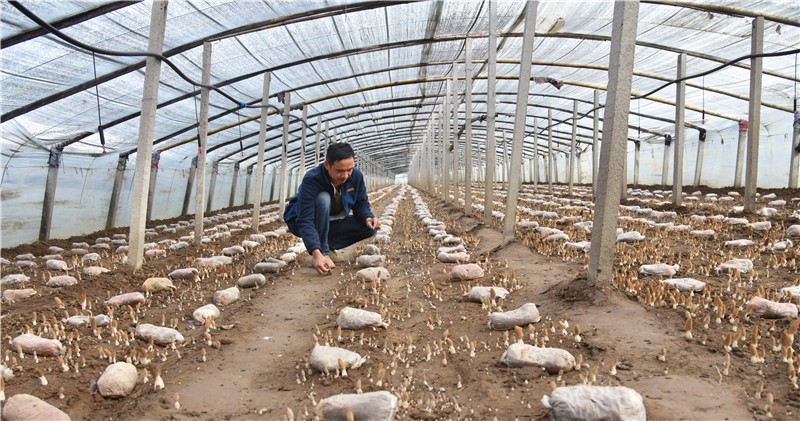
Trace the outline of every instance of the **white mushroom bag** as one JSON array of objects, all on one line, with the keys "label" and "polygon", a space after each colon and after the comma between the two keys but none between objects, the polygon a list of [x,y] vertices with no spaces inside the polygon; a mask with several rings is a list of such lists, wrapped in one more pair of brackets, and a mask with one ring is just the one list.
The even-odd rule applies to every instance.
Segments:
[{"label": "white mushroom bag", "polygon": [[378,313],[368,311],[349,307],[345,307],[340,311],[336,321],[338,326],[344,329],[358,330],[369,326],[386,327],[389,325],[382,321],[382,316]]},{"label": "white mushroom bag", "polygon": [[347,421],[347,411],[352,411],[355,420],[362,421],[388,421],[392,420],[397,410],[398,402],[398,397],[387,391],[379,391],[360,394],[341,394],[332,396],[321,400],[316,409],[318,416],[327,421]]},{"label": "white mushroom bag", "polygon": [[568,351],[557,348],[542,348],[522,343],[514,343],[501,355],[501,360],[507,367],[514,368],[529,366],[536,366],[545,369],[548,373],[553,374],[557,373],[562,370],[565,372],[570,371],[575,367],[576,362],[573,356]]},{"label": "white mushroom bag", "polygon": [[514,310],[506,312],[494,312],[489,315],[489,320],[488,325],[491,329],[498,330],[507,330],[514,329],[515,326],[525,326],[540,321],[541,317],[535,304],[531,303],[527,303]]},{"label": "white mushroom bag", "polygon": [[323,372],[335,370],[339,368],[338,362],[340,358],[345,363],[347,368],[359,368],[367,359],[356,353],[343,348],[320,345],[315,345],[311,353],[309,361],[310,365],[319,371]]},{"label": "white mushroom bag", "polygon": [[619,386],[597,386],[580,385],[576,386],[560,387],[552,392],[551,396],[545,395],[542,399],[543,405],[550,410],[549,417],[551,421],[562,420],[606,421],[625,420],[646,420],[646,412],[643,400],[640,394],[630,388]]}]

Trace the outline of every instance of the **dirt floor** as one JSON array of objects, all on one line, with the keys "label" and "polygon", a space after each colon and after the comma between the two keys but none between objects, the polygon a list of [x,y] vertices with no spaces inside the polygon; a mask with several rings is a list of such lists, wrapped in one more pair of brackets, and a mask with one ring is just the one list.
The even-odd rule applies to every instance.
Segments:
[{"label": "dirt floor", "polygon": [[[72,419],[283,419],[291,411],[296,419],[314,419],[316,403],[334,394],[386,390],[401,398],[396,419],[465,419],[482,420],[545,419],[548,413],[540,400],[556,386],[590,383],[628,386],[643,395],[649,420],[798,419],[800,393],[790,380],[787,364],[770,341],[789,329],[790,320],[767,321],[748,314],[743,303],[758,293],[774,295],[779,288],[798,284],[797,244],[782,253],[765,250],[763,245],[778,239],[789,225],[798,191],[781,190],[775,194],[789,203],[770,219],[746,214],[749,221],[770,220],[774,229],[764,233],[718,223],[691,221],[690,214],[728,214],[741,199],[717,208],[691,203],[681,209],[662,204],[651,208],[679,212],[671,221],[719,231],[715,239],[695,240],[683,231],[673,232],[635,220],[642,214],[621,212],[633,219],[620,222],[625,231],[638,230],[648,238],[638,243],[619,243],[614,283],[590,289],[585,278],[588,256],[548,242],[531,229],[519,229],[518,240],[502,248],[498,221],[487,226],[455,207],[423,194],[433,216],[445,223],[448,233],[461,237],[468,252],[487,271],[482,286],[516,287],[502,305],[504,311],[535,302],[544,319],[524,329],[525,342],[566,349],[583,363],[578,370],[552,376],[537,368],[507,368],[499,357],[515,339],[514,332],[497,332],[487,327],[487,309],[466,299],[464,292],[479,283],[449,282],[450,265],[436,261],[438,243],[415,215],[410,192],[399,202],[390,243],[380,245],[392,277],[377,284],[357,283],[355,259],[364,243],[339,252],[341,260],[329,276],[319,276],[303,257],[269,279],[264,287],[242,290],[241,301],[222,307],[208,346],[203,327],[192,320],[192,310],[211,302],[214,291],[230,287],[265,257],[278,257],[298,240],[287,233],[235,260],[231,267],[209,272],[200,282],[176,281],[177,291],[153,294],[141,308],[115,308],[114,317],[131,342],[115,340],[108,328],[66,328],[69,371],[63,372],[54,358],[20,358],[9,346],[10,339],[29,329],[48,338],[65,313],[80,314],[79,295],[83,287],[93,314],[109,312],[103,302],[111,295],[140,290],[145,279],[192,265],[194,258],[219,255],[223,247],[239,244],[254,232],[248,228],[207,245],[187,247],[147,261],[143,269],[134,272],[113,254],[104,254],[100,264],[113,271],[93,277],[82,276],[78,286],[47,288],[43,259],[49,245],[71,250],[71,243],[126,232],[122,230],[3,249],[1,256],[12,261],[18,254],[33,253],[38,267],[22,269],[3,264],[3,275],[20,272],[29,275],[37,296],[2,305],[2,351],[6,366],[14,369],[14,377],[5,381],[6,398],[22,392],[35,395],[69,413]],[[103,347],[122,361],[130,348],[147,348],[147,343],[132,339],[136,323],[175,325],[187,340],[175,350],[157,347],[149,366],[138,365],[140,381],[148,370],[149,383],[139,383],[130,396],[106,400],[91,388],[110,361],[101,357]],[[344,378],[310,369],[307,360],[316,340],[342,347],[368,358]],[[640,263],[680,263],[680,274],[709,283],[705,293],[671,295],[656,285],[660,277],[636,274]],[[347,305],[381,313],[389,327],[337,332],[336,313]],[[590,220],[592,214],[577,207],[561,211],[555,197],[537,195],[526,185],[520,205]],[[711,267],[732,256],[753,258],[758,279],[716,273]],[[520,218],[563,229],[575,242],[590,236],[566,223],[520,214]],[[745,332],[730,353],[730,366],[725,376],[726,353],[722,336]],[[732,252],[723,242],[735,238],[754,238],[756,245]],[[378,217],[401,190],[396,187],[372,205]],[[715,323],[716,296],[729,308],[719,324]],[[190,234],[186,229],[148,239],[155,242]],[[166,388],[153,390],[153,372],[160,369]],[[766,356],[763,363],[751,363],[751,344]],[[693,339],[685,338],[687,312],[694,318]],[[49,384],[43,387],[34,372],[37,367],[45,373]],[[382,366],[386,372],[382,387],[376,386]],[[575,325],[580,326],[581,342],[574,341]],[[638,196],[625,205],[643,205]],[[275,221],[260,232],[280,228]],[[560,324],[569,324],[567,335],[562,335]],[[794,339],[792,365],[799,348]],[[585,192],[572,197],[591,201]],[[706,329],[702,320],[714,314]],[[609,373],[616,358],[616,374]],[[451,340],[455,353],[447,351]]]}]

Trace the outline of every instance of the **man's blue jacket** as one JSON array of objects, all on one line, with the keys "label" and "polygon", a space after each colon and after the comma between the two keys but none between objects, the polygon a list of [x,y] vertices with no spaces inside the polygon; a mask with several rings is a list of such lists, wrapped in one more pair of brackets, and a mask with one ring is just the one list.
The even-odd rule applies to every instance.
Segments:
[{"label": "man's blue jacket", "polygon": [[[283,217],[286,223],[294,223],[309,253],[321,247],[318,231],[315,226],[315,206],[316,198],[320,192],[326,192],[333,197],[334,189],[323,162],[317,167],[307,172],[302,181],[297,194],[290,200],[285,209]],[[367,218],[374,217],[369,204],[363,174],[355,167],[352,174],[341,186],[341,196],[345,214],[349,216],[351,211],[357,221],[364,223]]]}]

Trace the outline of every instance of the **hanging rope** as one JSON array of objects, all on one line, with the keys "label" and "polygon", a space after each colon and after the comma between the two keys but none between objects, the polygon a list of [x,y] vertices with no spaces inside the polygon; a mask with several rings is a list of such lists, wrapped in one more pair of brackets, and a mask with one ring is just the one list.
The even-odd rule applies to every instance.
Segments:
[{"label": "hanging rope", "polygon": [[193,101],[195,109],[195,113],[197,129],[197,134],[198,152],[198,156],[203,154],[202,144],[201,141],[200,137],[200,133],[199,114],[197,106],[197,95],[193,95]]},{"label": "hanging rope", "polygon": [[[98,124],[98,133],[100,138],[100,142],[103,150],[103,154],[106,154],[105,141],[103,129],[102,125],[100,105],[99,88],[99,83],[95,83],[96,97],[97,102]],[[93,65],[95,82],[97,81],[97,70],[95,53],[92,52]]]},{"label": "hanging rope", "polygon": [[701,80],[702,94],[702,107],[701,105],[702,111],[702,115],[701,122],[702,124],[706,124],[705,110],[705,87],[704,82],[705,76],[703,76]]},{"label": "hanging rope", "polygon": [[237,111],[236,113],[238,118],[239,141],[240,145],[240,156],[243,156],[243,149],[242,134],[242,130],[241,113]]}]

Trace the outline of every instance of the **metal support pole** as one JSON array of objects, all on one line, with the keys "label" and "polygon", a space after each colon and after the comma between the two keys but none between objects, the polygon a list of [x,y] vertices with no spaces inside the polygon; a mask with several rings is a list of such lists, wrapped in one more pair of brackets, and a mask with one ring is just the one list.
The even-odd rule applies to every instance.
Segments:
[{"label": "metal support pole", "polygon": [[534,151],[532,160],[533,164],[533,179],[534,189],[538,189],[539,179],[540,181],[539,172],[539,161],[538,138],[538,119],[534,116],[534,124],[533,137]]},{"label": "metal support pole", "polygon": [[548,148],[547,161],[548,159],[547,171],[548,193],[551,194],[553,193],[553,178],[554,170],[552,132],[552,109],[548,107],[548,120],[547,127],[548,135],[547,134],[548,141]]},{"label": "metal support pole", "polygon": [[464,216],[468,216],[472,215],[472,38],[467,38],[465,43],[464,78],[464,91],[466,106],[464,107],[465,128],[466,138],[464,148]]},{"label": "metal support pole", "polygon": [[443,149],[443,193],[442,193],[445,204],[450,203],[450,178],[449,174],[450,168],[450,155],[449,150],[451,142],[450,116],[451,104],[453,103],[452,96],[452,79],[446,79],[446,93],[444,102],[443,129],[444,138]]},{"label": "metal support pole", "polygon": [[187,215],[191,198],[192,189],[194,185],[197,167],[197,162],[198,156],[193,157],[190,165],[186,188],[184,198],[181,215]]},{"label": "metal support pole", "polygon": [[109,204],[109,210],[107,215],[106,230],[114,228],[116,221],[116,216],[122,184],[127,163],[127,157],[119,157],[111,196]]},{"label": "metal support pole", "polygon": [[250,199],[251,183],[254,166],[256,164],[252,164],[247,167],[246,172],[246,180],[244,198],[244,205],[250,204]]},{"label": "metal support pole", "polygon": [[594,91],[593,131],[592,152],[592,191],[593,197],[596,196],[597,186],[596,182],[598,175],[598,170],[600,153],[599,146],[599,90]]},{"label": "metal support pole", "polygon": [[152,219],[152,210],[154,202],[156,187],[158,173],[158,169],[151,163],[150,172],[150,178],[148,188],[148,196],[146,218],[148,222]]},{"label": "metal support pole", "polygon": [[634,143],[635,147],[634,158],[634,177],[633,182],[634,186],[639,186],[640,162],[641,142],[637,140]]},{"label": "metal support pole", "polygon": [[317,115],[317,123],[316,127],[317,127],[315,135],[315,156],[314,163],[315,167],[319,165],[321,160],[321,145],[320,140],[322,128],[321,115]]},{"label": "metal support pole", "polygon": [[693,187],[697,187],[700,185],[704,158],[705,140],[702,134],[698,140],[698,144],[696,160],[694,180]]},{"label": "metal support pole", "polygon": [[219,161],[215,161],[212,165],[211,177],[208,192],[208,198],[206,208],[206,212],[210,212],[213,208],[213,202],[216,188],[216,184],[219,171]]},{"label": "metal support pole", "polygon": [[573,178],[575,170],[574,168],[575,166],[576,146],[577,138],[577,115],[578,101],[573,99],[573,109],[572,132],[570,151],[570,155],[568,163],[568,194],[571,196],[573,193],[573,185],[574,183]]},{"label": "metal support pole", "polygon": [[505,184],[506,190],[508,189],[509,173],[509,154],[508,147],[507,130],[502,130],[503,153],[502,176],[502,180]]},{"label": "metal support pole", "polygon": [[330,136],[329,121],[325,121],[325,149],[324,154],[327,154],[328,147],[330,146]]},{"label": "metal support pole", "polygon": [[267,198],[268,196],[268,202],[272,202],[275,198],[276,190],[276,186],[278,178],[277,169],[277,165],[272,166],[271,177],[270,189]]},{"label": "metal support pole", "polygon": [[503,225],[503,237],[502,244],[507,244],[513,240],[516,229],[518,194],[520,187],[520,180],[525,127],[528,104],[528,95],[530,87],[531,66],[535,28],[537,15],[538,1],[528,1],[526,6],[521,57],[514,126],[512,152],[512,160],[510,164],[510,175],[507,193],[506,210]]},{"label": "metal support pole", "polygon": [[745,148],[749,124],[748,120],[739,120],[739,131],[738,136],[737,151],[734,181],[734,187],[738,188],[742,187],[742,180],[743,166],[745,154]]},{"label": "metal support pole", "polygon": [[456,206],[458,205],[459,193],[459,174],[460,168],[459,145],[459,138],[457,134],[458,128],[458,114],[459,104],[457,98],[458,91],[457,86],[458,79],[455,62],[454,62],[452,76],[452,83],[451,87],[453,91],[452,96],[452,105],[451,109],[452,113],[451,120],[452,152],[452,172],[453,194],[454,198],[452,203]]},{"label": "metal support pole", "polygon": [[232,183],[230,196],[229,203],[229,207],[233,207],[234,205],[237,186],[239,174],[240,167],[240,163],[236,162],[234,165],[234,169]]},{"label": "metal support pole", "polygon": [[51,147],[48,162],[48,173],[46,183],[42,209],[42,215],[39,234],[39,241],[45,241],[49,239],[52,222],[55,194],[58,176],[58,171],[61,161],[62,149],[57,147]]},{"label": "metal support pole", "polygon": [[[684,80],[677,83],[676,90],[675,117],[674,158],[672,200],[673,204],[677,206],[681,204],[682,200],[683,174],[683,169],[685,129],[684,123],[685,117],[685,92],[686,84]],[[682,53],[678,55],[677,74],[677,79],[680,80],[686,76],[686,54]]]},{"label": "metal support pole", "polygon": [[307,133],[308,107],[304,104],[302,112],[301,144],[300,153],[300,163],[299,167],[298,178],[302,180],[305,174],[306,170],[306,147]]},{"label": "metal support pole", "polygon": [[[129,244],[128,263],[136,270],[141,269],[144,259],[144,249],[147,200],[145,190],[149,184],[149,170],[156,113],[158,102],[158,93],[161,64],[160,60],[153,57],[147,57],[143,88],[141,116],[139,122],[137,153],[129,233]],[[151,11],[151,18],[148,41],[148,51],[155,54],[162,54],[166,22],[168,1],[155,0],[152,4]]]},{"label": "metal support pole", "polygon": [[290,92],[284,92],[284,99],[283,122],[283,139],[281,157],[281,169],[279,193],[279,219],[283,222],[283,214],[285,207],[288,187],[287,182],[288,140],[289,134],[290,98]]},{"label": "metal support pole", "polygon": [[670,149],[671,145],[668,145],[666,141],[663,148],[662,165],[662,171],[661,184],[665,186],[669,184],[668,176],[670,164]]},{"label": "metal support pole", "polygon": [[607,283],[611,282],[613,275],[614,253],[617,236],[616,231],[621,192],[619,187],[622,183],[628,128],[629,109],[638,18],[639,2],[617,1],[614,8],[609,67],[609,79],[604,117],[604,125],[601,154],[601,164],[598,169],[596,200],[591,243],[588,283],[593,286],[600,282]]},{"label": "metal support pole", "polygon": [[260,221],[260,209],[262,201],[262,194],[264,186],[264,164],[265,144],[268,115],[268,109],[267,109],[271,76],[271,72],[265,72],[264,76],[262,94],[262,105],[260,119],[260,124],[257,159],[255,168],[256,174],[256,182],[254,192],[254,202],[253,215],[251,219],[251,228],[257,233]]},{"label": "metal support pole", "polygon": [[[744,212],[755,212],[758,175],[758,161],[760,137],[760,128],[763,57],[751,57],[750,76],[749,109],[748,115],[751,128],[748,132],[747,151],[747,163],[745,172]],[[753,21],[752,41],[751,54],[763,54],[764,32],[764,16],[757,16]]]},{"label": "metal support pole", "polygon": [[[202,240],[204,230],[205,188],[206,161],[208,126],[209,96],[209,89],[205,88],[201,88],[201,103],[199,121],[199,133],[200,147],[197,158],[197,169],[195,195],[195,214],[194,237],[194,243],[200,245]],[[212,51],[210,42],[205,42],[203,50],[203,64],[202,83],[207,85],[210,84],[210,72]]]},{"label": "metal support pole", "polygon": [[496,108],[496,79],[497,21],[496,15],[497,11],[497,0],[489,0],[488,44],[487,46],[488,60],[487,101],[487,133],[485,157],[484,186],[484,223],[489,226],[492,222],[493,200],[493,194],[495,177],[496,153],[495,130]]},{"label": "metal support pole", "polygon": [[797,111],[795,114],[795,119],[793,125],[793,135],[791,145],[792,145],[789,174],[789,188],[798,188],[798,173],[800,169],[800,115]]}]

